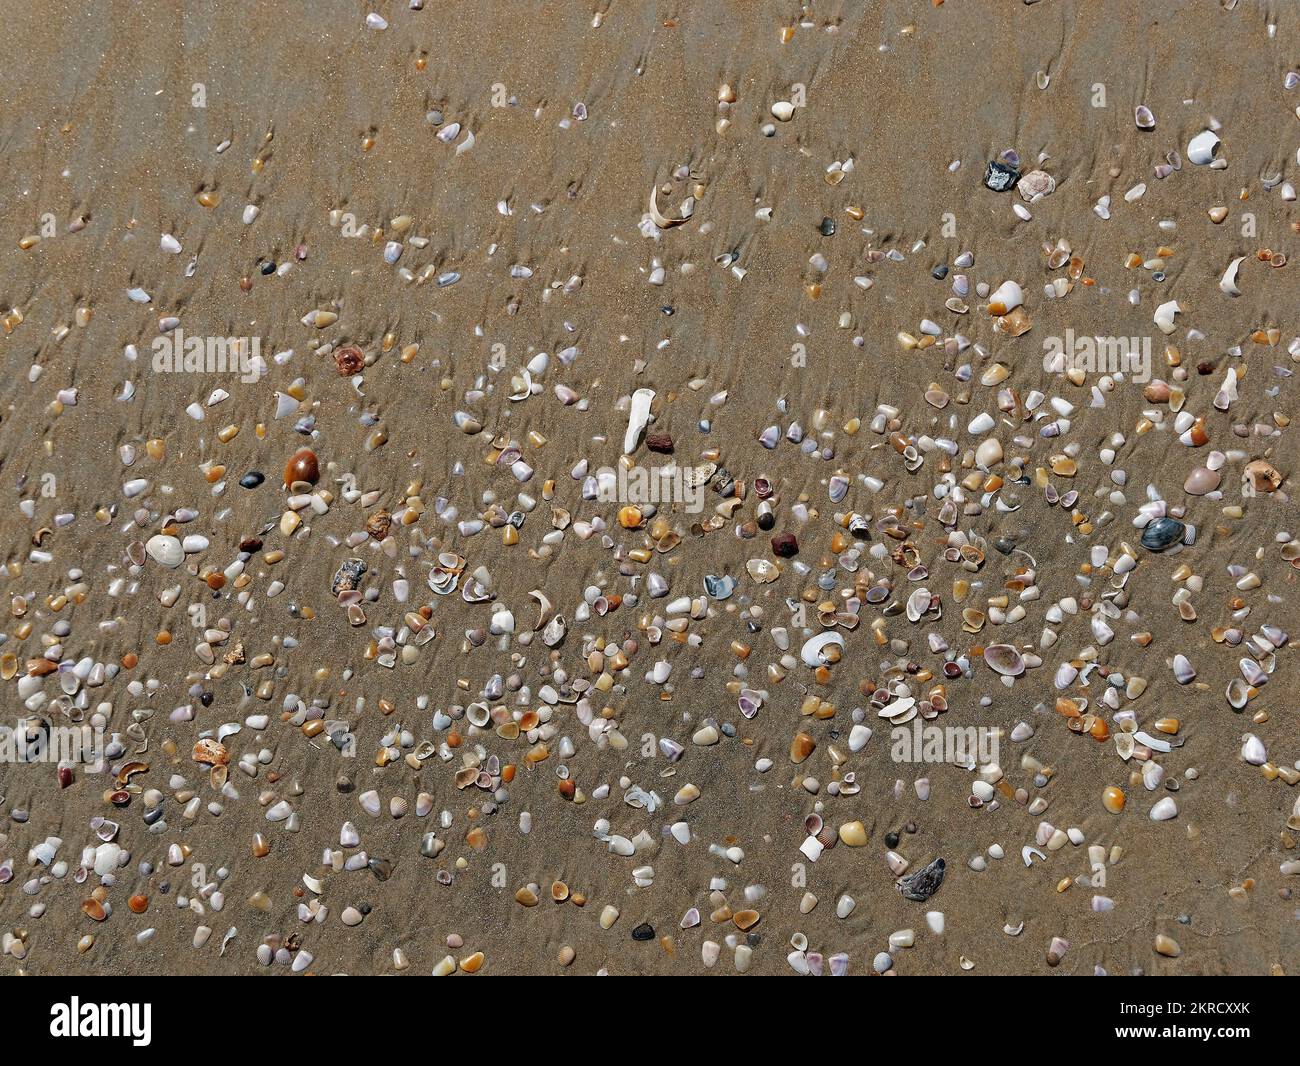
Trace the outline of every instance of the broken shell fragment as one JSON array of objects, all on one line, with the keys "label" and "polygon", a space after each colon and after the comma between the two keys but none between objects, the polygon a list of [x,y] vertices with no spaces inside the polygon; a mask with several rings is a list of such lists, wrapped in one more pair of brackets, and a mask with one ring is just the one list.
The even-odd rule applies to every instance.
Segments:
[{"label": "broken shell fragment", "polygon": [[655,397],[655,391],[648,388],[640,388],[633,393],[629,412],[629,420],[623,443],[623,453],[630,455],[635,451],[644,430],[649,420],[651,405]]},{"label": "broken shell fragment", "polygon": [[1227,295],[1235,297],[1241,294],[1237,284],[1237,280],[1240,264],[1245,260],[1246,256],[1239,256],[1232,260],[1219,281],[1219,289]]},{"label": "broken shell fragment", "polygon": [[1184,310],[1177,301],[1167,301],[1157,307],[1154,316],[1154,321],[1161,332],[1167,335],[1172,333],[1175,328],[1175,316]]},{"label": "broken shell fragment", "polygon": [[836,660],[828,657],[827,648],[843,649],[845,645],[844,639],[838,632],[825,632],[815,636],[804,643],[800,654],[804,665],[815,668]]}]

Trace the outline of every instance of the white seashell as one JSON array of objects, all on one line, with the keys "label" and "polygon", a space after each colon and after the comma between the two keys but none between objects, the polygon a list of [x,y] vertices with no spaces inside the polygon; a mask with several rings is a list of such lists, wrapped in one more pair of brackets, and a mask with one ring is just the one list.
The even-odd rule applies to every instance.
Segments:
[{"label": "white seashell", "polygon": [[174,537],[160,534],[150,538],[145,545],[146,553],[159,564],[169,568],[175,568],[180,566],[184,558],[184,552],[181,541]]},{"label": "white seashell", "polygon": [[1016,281],[1006,280],[990,296],[989,301],[990,305],[998,305],[1003,309],[991,312],[999,315],[1008,313],[1024,303],[1023,291]]},{"label": "white seashell", "polygon": [[643,431],[648,423],[651,404],[655,397],[655,391],[648,388],[636,389],[632,396],[629,417],[629,422],[625,435],[623,446],[623,454],[630,454],[635,451]]},{"label": "white seashell", "polygon": [[1164,797],[1155,804],[1152,808],[1150,814],[1151,819],[1157,821],[1171,820],[1177,815],[1178,809],[1176,804],[1172,797]]},{"label": "white seashell", "polygon": [[905,607],[905,613],[910,622],[916,623],[928,611],[931,600],[931,594],[928,589],[922,587],[915,590],[909,597]]},{"label": "white seashell", "polygon": [[1245,260],[1246,256],[1241,256],[1232,260],[1219,281],[1219,289],[1227,295],[1233,297],[1240,295],[1240,291],[1237,285],[1238,272],[1241,263]]},{"label": "white seashell", "polygon": [[1183,310],[1177,301],[1169,301],[1158,306],[1154,316],[1154,322],[1166,336],[1175,330],[1174,316]]},{"label": "white seashell", "polygon": [[981,469],[987,470],[1002,460],[1004,453],[1003,447],[997,438],[988,438],[980,443],[976,451],[975,457],[976,463]]},{"label": "white seashell", "polygon": [[823,649],[831,645],[835,645],[842,649],[845,645],[844,639],[837,632],[829,631],[816,635],[805,642],[801,650],[801,659],[805,665],[814,668],[825,664],[820,655]]},{"label": "white seashell", "polygon": [[1266,750],[1262,741],[1253,734],[1245,734],[1241,754],[1242,759],[1249,764],[1257,766],[1263,765],[1267,760]]},{"label": "white seashell", "polygon": [[1133,734],[1135,740],[1139,743],[1143,744],[1155,751],[1166,753],[1172,751],[1172,746],[1169,742],[1151,735],[1142,731],[1139,731]]},{"label": "white seashell", "polygon": [[1197,165],[1205,165],[1210,163],[1215,159],[1220,142],[1219,137],[1212,131],[1206,130],[1192,138],[1187,147],[1186,155],[1190,162]]}]

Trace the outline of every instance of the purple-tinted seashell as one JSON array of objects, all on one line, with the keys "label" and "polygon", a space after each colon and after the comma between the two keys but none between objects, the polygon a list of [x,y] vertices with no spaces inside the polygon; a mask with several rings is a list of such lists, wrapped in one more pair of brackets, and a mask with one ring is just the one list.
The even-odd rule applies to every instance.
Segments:
[{"label": "purple-tinted seashell", "polygon": [[1024,659],[1014,646],[1007,644],[991,644],[986,647],[984,653],[984,659],[987,665],[997,673],[1004,676],[1018,676],[1024,673],[1025,667]]}]

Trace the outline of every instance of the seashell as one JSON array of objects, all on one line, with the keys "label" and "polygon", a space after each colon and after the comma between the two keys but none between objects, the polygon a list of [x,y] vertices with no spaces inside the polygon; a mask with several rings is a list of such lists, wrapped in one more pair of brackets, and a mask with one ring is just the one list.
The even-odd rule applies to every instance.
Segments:
[{"label": "seashell", "polygon": [[1222,292],[1231,297],[1240,296],[1240,291],[1237,285],[1237,280],[1240,264],[1245,260],[1246,256],[1239,256],[1232,260],[1219,281],[1219,287]]},{"label": "seashell", "polygon": [[555,647],[563,641],[567,631],[567,624],[563,615],[556,615],[546,623],[542,630],[542,641],[548,647]]},{"label": "seashell", "polygon": [[1172,751],[1174,745],[1169,742],[1153,736],[1143,731],[1137,731],[1133,735],[1136,742],[1145,745],[1153,750],[1165,753]]},{"label": "seashell", "polygon": [[202,738],[193,746],[192,757],[196,762],[213,766],[223,766],[229,763],[229,754],[225,746],[210,738]]},{"label": "seashell", "polygon": [[1158,305],[1154,315],[1154,321],[1163,334],[1169,335],[1175,330],[1175,316],[1183,310],[1177,301],[1169,301]]},{"label": "seashell", "polygon": [[1007,315],[1009,312],[1022,305],[1024,300],[1022,288],[1014,281],[1006,280],[990,295],[988,309],[990,314],[999,317]]},{"label": "seashell", "polygon": [[1041,170],[1034,170],[1024,174],[1016,187],[1023,200],[1033,204],[1054,192],[1056,185],[1055,179],[1048,172]]},{"label": "seashell", "polygon": [[532,374],[525,368],[520,370],[517,374],[512,376],[511,386],[514,391],[508,395],[508,399],[513,402],[518,402],[528,399],[532,394],[533,383]]},{"label": "seashell", "polygon": [[922,869],[899,879],[896,886],[906,899],[919,902],[924,902],[936,893],[943,883],[945,872],[945,859],[937,858]]},{"label": "seashell", "polygon": [[553,612],[553,605],[547,596],[540,590],[532,590],[529,594],[539,605],[539,617],[533,629],[538,630],[542,629],[551,619]]},{"label": "seashell", "polygon": [[311,449],[301,448],[287,462],[284,471],[284,486],[291,486],[297,483],[303,483],[314,486],[319,480],[319,463],[316,455]]},{"label": "seashell", "polygon": [[1177,816],[1178,809],[1173,797],[1164,797],[1153,806],[1150,812],[1151,820],[1160,821],[1170,820]]},{"label": "seashell", "polygon": [[1212,131],[1206,130],[1194,136],[1188,144],[1186,154],[1189,161],[1197,165],[1205,165],[1211,163],[1216,157],[1220,143],[1220,138]]},{"label": "seashell", "polygon": [[175,537],[160,534],[152,537],[145,543],[145,551],[149,557],[159,564],[168,568],[175,568],[180,566],[184,559],[184,552],[181,541]]},{"label": "seashell", "polygon": [[1267,461],[1258,458],[1248,463],[1245,468],[1245,476],[1252,489],[1255,493],[1270,493],[1276,490],[1284,480],[1284,475]]},{"label": "seashell", "polygon": [[1141,545],[1151,551],[1160,552],[1182,542],[1186,533],[1186,527],[1184,523],[1166,516],[1154,519],[1145,526],[1140,541]]},{"label": "seashell", "polygon": [[801,659],[805,665],[814,668],[825,665],[833,660],[827,658],[823,653],[824,648],[835,646],[841,649],[845,648],[845,641],[837,632],[829,631],[816,635],[805,642],[801,650]]},{"label": "seashell", "polygon": [[1265,670],[1253,659],[1244,657],[1239,660],[1239,668],[1242,676],[1248,685],[1258,688],[1268,683],[1268,676]]},{"label": "seashell", "polygon": [[633,453],[649,420],[650,408],[655,396],[655,391],[647,388],[636,389],[632,396],[629,414],[629,423],[624,437],[623,448],[624,453],[629,455]]},{"label": "seashell", "polygon": [[1202,496],[1217,489],[1221,481],[1221,474],[1216,470],[1211,470],[1206,467],[1198,467],[1189,474],[1184,484],[1184,491],[1188,494],[1194,496]]},{"label": "seashell", "polygon": [[1138,128],[1144,130],[1150,130],[1155,128],[1156,122],[1155,117],[1150,108],[1144,105],[1138,105],[1135,109],[1135,123]]},{"label": "seashell", "polygon": [[658,188],[656,184],[650,189],[648,212],[655,225],[661,229],[666,229],[687,222],[692,215],[694,203],[693,198],[688,198],[682,205],[682,217],[672,218],[666,216],[659,210],[657,202]]},{"label": "seashell", "polygon": [[907,618],[914,624],[929,611],[932,596],[928,589],[922,587],[914,591],[909,597],[905,609]]},{"label": "seashell", "polygon": [[1004,676],[1019,676],[1025,672],[1025,661],[1020,653],[1014,646],[1007,644],[993,644],[986,646],[984,653],[984,659],[987,665],[997,673]]}]

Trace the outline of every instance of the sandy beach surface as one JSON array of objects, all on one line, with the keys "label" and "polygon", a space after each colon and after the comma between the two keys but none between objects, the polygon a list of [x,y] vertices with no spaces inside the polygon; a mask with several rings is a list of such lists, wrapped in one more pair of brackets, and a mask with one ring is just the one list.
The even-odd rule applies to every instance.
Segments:
[{"label": "sandy beach surface", "polygon": [[0,675],[9,745],[0,766],[0,972],[40,974],[831,974],[1270,974],[1300,968],[1300,760],[1294,655],[1300,516],[1294,505],[1300,10],[1282,0],[798,3],[109,2],[41,1],[10,11],[2,92]]}]

